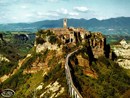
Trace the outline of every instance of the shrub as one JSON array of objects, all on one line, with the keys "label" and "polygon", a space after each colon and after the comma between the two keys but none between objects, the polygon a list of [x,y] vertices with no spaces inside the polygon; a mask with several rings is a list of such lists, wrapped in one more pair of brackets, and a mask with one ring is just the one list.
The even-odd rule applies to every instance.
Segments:
[{"label": "shrub", "polygon": [[43,38],[39,37],[37,38],[36,39],[36,44],[43,44],[45,41]]},{"label": "shrub", "polygon": [[53,44],[57,42],[57,37],[54,35],[53,35],[49,37],[49,41],[52,45]]},{"label": "shrub", "polygon": [[54,35],[52,31],[48,30],[47,31],[47,36]]}]

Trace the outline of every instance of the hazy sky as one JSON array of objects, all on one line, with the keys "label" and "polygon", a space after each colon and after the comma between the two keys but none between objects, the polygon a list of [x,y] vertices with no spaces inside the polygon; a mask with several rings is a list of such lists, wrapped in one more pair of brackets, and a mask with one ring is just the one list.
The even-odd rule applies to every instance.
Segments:
[{"label": "hazy sky", "polygon": [[66,17],[67,18],[83,18],[88,19],[92,18],[103,19],[118,17],[122,16],[129,17],[130,17],[130,0],[0,0],[0,24],[3,23],[7,23],[26,22],[31,22],[43,20],[51,19],[58,19]]}]

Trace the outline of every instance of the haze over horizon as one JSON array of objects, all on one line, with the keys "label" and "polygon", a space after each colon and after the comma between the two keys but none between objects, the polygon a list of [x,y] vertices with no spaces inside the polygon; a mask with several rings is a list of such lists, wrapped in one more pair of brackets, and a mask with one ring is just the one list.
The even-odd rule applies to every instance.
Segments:
[{"label": "haze over horizon", "polygon": [[64,18],[74,18],[78,19],[82,18],[87,19],[96,18],[100,20],[103,19],[113,18],[118,17],[130,17],[129,8],[130,10],[130,0],[121,0],[123,1],[115,0],[76,0],[36,0],[38,1],[34,0],[0,0],[0,24],[5,23],[9,23],[28,22],[32,22],[44,20],[54,20]]}]

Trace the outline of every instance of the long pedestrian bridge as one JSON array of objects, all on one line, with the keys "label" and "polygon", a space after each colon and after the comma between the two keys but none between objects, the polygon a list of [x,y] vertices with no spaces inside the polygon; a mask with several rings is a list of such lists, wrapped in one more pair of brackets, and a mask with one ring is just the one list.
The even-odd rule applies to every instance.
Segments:
[{"label": "long pedestrian bridge", "polygon": [[79,50],[76,50],[72,52],[67,55],[65,65],[65,71],[66,75],[67,83],[69,87],[69,93],[72,98],[83,98],[80,93],[75,86],[73,82],[72,77],[70,72],[70,68],[68,63],[69,61],[69,57],[73,54]]}]

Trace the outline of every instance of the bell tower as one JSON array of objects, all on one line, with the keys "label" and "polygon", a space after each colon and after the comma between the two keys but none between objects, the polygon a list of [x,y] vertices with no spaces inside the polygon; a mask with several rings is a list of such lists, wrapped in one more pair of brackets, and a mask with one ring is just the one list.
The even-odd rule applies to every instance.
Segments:
[{"label": "bell tower", "polygon": [[63,28],[67,28],[67,19],[65,17],[63,20]]}]

